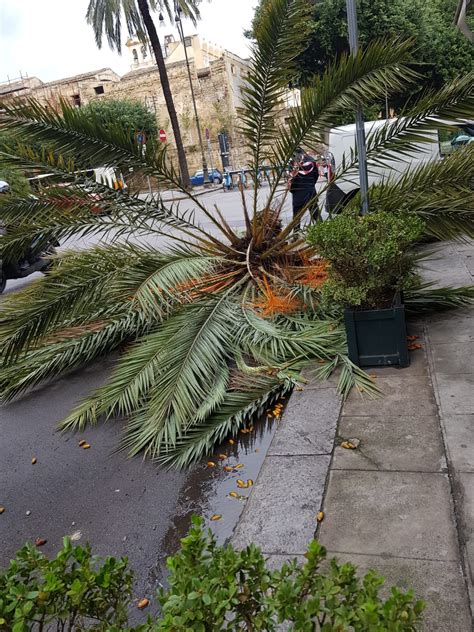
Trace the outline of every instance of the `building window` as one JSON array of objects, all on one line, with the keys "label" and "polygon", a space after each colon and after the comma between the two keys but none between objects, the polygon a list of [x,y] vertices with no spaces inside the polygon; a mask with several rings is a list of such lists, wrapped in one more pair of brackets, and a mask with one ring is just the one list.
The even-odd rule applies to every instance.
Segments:
[{"label": "building window", "polygon": [[232,63],[231,66],[231,72],[234,76],[236,74],[236,70],[234,65]]},{"label": "building window", "polygon": [[184,43],[185,47],[192,47],[192,38],[189,36],[184,38]]},{"label": "building window", "polygon": [[101,84],[101,86],[98,86],[94,87],[94,91],[96,95],[99,95],[104,94],[104,88]]},{"label": "building window", "polygon": [[72,95],[72,99],[74,107],[81,107],[81,99],[79,94],[74,94],[76,95]]},{"label": "building window", "polygon": [[138,53],[136,49],[133,49],[132,51],[133,59],[134,63],[138,63],[139,61],[138,57]]},{"label": "building window", "polygon": [[143,45],[142,44],[141,49],[142,58],[145,60],[147,56],[147,50],[145,45]]}]

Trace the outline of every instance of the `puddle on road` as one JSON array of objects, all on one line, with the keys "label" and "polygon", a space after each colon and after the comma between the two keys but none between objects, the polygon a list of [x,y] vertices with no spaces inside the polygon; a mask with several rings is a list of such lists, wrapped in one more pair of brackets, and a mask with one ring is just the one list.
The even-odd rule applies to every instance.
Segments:
[{"label": "puddle on road", "polygon": [[[231,445],[228,439],[222,444],[201,464],[195,466],[189,474],[181,490],[172,523],[160,545],[161,558],[149,578],[152,583],[163,583],[166,573],[166,558],[179,550],[180,541],[188,532],[193,514],[202,516],[205,520],[205,527],[212,530],[221,544],[229,540],[245,507],[246,500],[251,494],[253,487],[239,488],[236,480],[249,481],[256,481],[267,452],[279,422],[279,418],[269,417],[266,412],[261,419],[254,424],[254,430],[248,434],[239,433]],[[223,468],[234,467],[238,465],[244,466],[230,472]],[[211,517],[217,515],[223,516],[217,521],[212,521]],[[208,467],[207,461],[215,462],[215,467]],[[239,495],[238,499],[229,495],[234,491]],[[219,455],[227,455],[225,460],[219,459]],[[282,405],[286,404],[286,400],[281,400]]]}]

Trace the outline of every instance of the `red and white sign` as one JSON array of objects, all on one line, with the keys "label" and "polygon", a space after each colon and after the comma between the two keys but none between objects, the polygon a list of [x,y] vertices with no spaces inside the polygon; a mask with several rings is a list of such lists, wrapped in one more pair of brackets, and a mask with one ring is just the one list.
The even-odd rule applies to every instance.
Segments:
[{"label": "red and white sign", "polygon": [[166,134],[165,130],[161,129],[159,131],[159,138],[161,142],[166,142]]}]

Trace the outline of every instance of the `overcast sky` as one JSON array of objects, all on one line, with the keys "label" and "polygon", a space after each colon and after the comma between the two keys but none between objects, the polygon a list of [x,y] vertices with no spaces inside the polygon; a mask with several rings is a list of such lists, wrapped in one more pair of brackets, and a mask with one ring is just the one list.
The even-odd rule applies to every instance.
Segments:
[{"label": "overcast sky", "polygon": [[[0,0],[0,82],[19,77],[21,72],[48,81],[62,78],[104,67],[110,67],[121,75],[129,70],[129,61],[126,48],[120,56],[112,52],[105,43],[102,50],[97,50],[91,27],[86,24],[85,15],[89,0]],[[203,2],[201,9],[202,20],[195,29],[191,23],[185,23],[185,34],[198,33],[207,40],[241,56],[248,56],[248,43],[243,34],[243,30],[249,27],[257,0],[211,0]],[[161,39],[173,30],[168,26],[158,30]]]}]

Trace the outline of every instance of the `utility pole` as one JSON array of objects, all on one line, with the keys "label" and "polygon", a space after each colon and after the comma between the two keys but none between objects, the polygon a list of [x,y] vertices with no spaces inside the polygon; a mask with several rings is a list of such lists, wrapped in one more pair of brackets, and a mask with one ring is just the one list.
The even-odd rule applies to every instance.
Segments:
[{"label": "utility pole", "polygon": [[196,123],[201,154],[203,172],[204,186],[210,183],[207,163],[205,155],[199,119],[197,109],[189,62],[181,17],[181,12],[182,10],[177,1],[175,0],[175,20],[180,37],[184,50],[188,76]]},{"label": "utility pole", "polygon": [[[360,187],[362,202],[361,214],[365,216],[369,211],[368,185],[367,162],[363,110],[362,106],[358,104],[356,108],[356,143],[358,156],[359,168]],[[346,0],[349,41],[351,53],[355,56],[359,48],[356,0]]]}]

